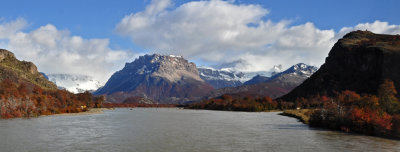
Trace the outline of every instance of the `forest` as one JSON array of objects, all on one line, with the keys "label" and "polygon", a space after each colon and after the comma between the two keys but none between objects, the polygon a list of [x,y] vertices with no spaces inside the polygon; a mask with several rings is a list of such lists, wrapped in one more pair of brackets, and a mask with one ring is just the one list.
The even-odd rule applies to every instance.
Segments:
[{"label": "forest", "polygon": [[90,108],[101,108],[104,101],[104,97],[102,96],[94,97],[91,93],[87,92],[76,94],[71,93],[65,90],[44,90],[37,86],[30,83],[21,82],[17,83],[7,79],[0,81],[0,114],[1,118],[31,117],[35,117],[43,115],[47,115],[65,113],[74,113],[86,111]]},{"label": "forest", "polygon": [[392,80],[386,80],[379,86],[378,95],[360,95],[352,91],[343,91],[335,97],[329,99],[323,102],[323,106],[321,108],[315,109],[311,115],[309,120],[310,126],[320,127],[347,132],[363,133],[364,134],[382,136],[400,138],[400,103],[397,97],[396,99],[397,92]]}]

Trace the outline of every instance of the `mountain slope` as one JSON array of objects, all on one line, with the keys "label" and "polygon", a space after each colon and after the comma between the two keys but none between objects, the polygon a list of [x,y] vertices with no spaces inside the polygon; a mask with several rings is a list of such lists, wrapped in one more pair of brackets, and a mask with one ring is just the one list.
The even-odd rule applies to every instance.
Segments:
[{"label": "mountain slope", "polygon": [[247,81],[258,75],[265,77],[269,77],[273,75],[282,71],[282,66],[280,65],[276,65],[271,68],[271,69],[264,71],[247,72],[238,70],[236,67],[241,66],[248,64],[245,60],[239,60],[230,63],[226,63],[221,65],[213,66],[216,68],[206,67],[200,67],[198,68],[200,75],[200,77],[215,88],[218,89],[228,87],[235,87],[240,86]]},{"label": "mountain slope", "polygon": [[230,87],[234,87],[242,85],[242,82],[239,80],[244,77],[244,74],[242,73],[236,73],[228,71],[218,70],[211,68],[203,67],[199,67],[198,70],[200,74],[200,77],[215,88],[217,89],[221,88]]},{"label": "mountain slope", "polygon": [[204,95],[214,88],[200,78],[199,73],[195,64],[186,60],[182,57],[178,56],[167,56],[156,54],[148,55],[141,56],[131,63],[127,63],[123,69],[113,74],[111,78],[107,82],[105,86],[96,91],[95,94],[106,94],[109,101],[114,102],[123,102],[126,98],[136,96],[144,97],[159,103],[180,103],[186,101],[193,100]]},{"label": "mountain slope", "polygon": [[317,69],[317,68],[313,66],[309,66],[301,63],[295,65],[280,73],[276,74],[270,78],[259,76],[257,76],[245,83],[250,85],[245,85],[236,87],[232,87],[224,88],[212,91],[207,98],[212,98],[220,96],[224,94],[240,94],[243,96],[247,95],[252,96],[260,97],[265,96],[269,96],[272,98],[276,98],[286,94],[294,88],[301,84],[305,80],[311,76]]},{"label": "mountain slope", "polygon": [[378,87],[383,81],[385,79],[391,79],[397,87],[397,91],[400,91],[400,62],[400,35],[388,35],[376,34],[366,31],[355,31],[347,34],[334,45],[324,63],[318,71],[303,83],[281,99],[293,102],[297,97],[306,97],[318,94],[334,95],[334,91],[351,90],[355,91],[358,93],[376,94]]},{"label": "mountain slope", "polygon": [[263,76],[259,75],[256,75],[256,76],[242,84],[245,85],[251,85],[261,83],[266,82],[271,79],[270,78],[270,77]]},{"label": "mountain slope", "polygon": [[0,81],[3,80],[8,79],[14,82],[25,82],[36,85],[44,89],[54,90],[57,89],[57,86],[51,82],[46,79],[42,74],[38,72],[37,67],[31,62],[24,61],[20,61],[16,59],[14,54],[8,50],[0,49]]}]

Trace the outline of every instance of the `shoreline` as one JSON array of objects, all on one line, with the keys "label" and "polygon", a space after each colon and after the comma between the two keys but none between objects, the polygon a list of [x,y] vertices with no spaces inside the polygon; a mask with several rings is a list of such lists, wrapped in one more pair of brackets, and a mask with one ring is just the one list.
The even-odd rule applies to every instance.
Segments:
[{"label": "shoreline", "polygon": [[293,110],[285,110],[281,113],[279,113],[279,115],[295,118],[307,125],[309,124],[310,115],[311,111],[310,109],[301,109],[299,110],[295,109]]},{"label": "shoreline", "polygon": [[59,114],[45,115],[46,116],[73,116],[86,115],[99,114],[103,114],[104,112],[104,110],[113,110],[116,108],[90,108],[88,111],[75,113],[63,113]]}]

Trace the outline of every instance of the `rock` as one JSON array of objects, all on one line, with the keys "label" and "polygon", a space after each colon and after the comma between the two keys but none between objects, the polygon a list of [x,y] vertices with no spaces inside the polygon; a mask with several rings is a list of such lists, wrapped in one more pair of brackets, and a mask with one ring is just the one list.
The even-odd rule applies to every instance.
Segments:
[{"label": "rock", "polygon": [[317,72],[289,93],[281,98],[282,100],[293,101],[299,97],[308,97],[318,94],[332,96],[338,91],[349,90],[355,91],[360,94],[366,93],[369,94],[376,94],[379,85],[386,79],[391,79],[397,87],[397,91],[400,91],[400,35],[389,35],[377,34],[367,31],[355,31],[347,34],[334,45],[324,63]]},{"label": "rock", "polygon": [[48,89],[53,90],[57,89],[57,86],[53,83],[47,80],[42,74],[38,72],[37,67],[31,62],[24,61],[20,61],[16,59],[14,54],[8,50],[0,49],[0,81],[6,79],[13,80],[11,81],[18,82],[22,82],[27,83],[32,85],[36,85],[42,88],[43,89]]}]

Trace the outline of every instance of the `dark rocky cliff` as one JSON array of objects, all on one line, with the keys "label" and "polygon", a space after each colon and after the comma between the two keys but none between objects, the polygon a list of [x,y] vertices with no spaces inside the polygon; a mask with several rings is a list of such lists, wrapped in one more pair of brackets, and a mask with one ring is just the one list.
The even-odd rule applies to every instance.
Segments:
[{"label": "dark rocky cliff", "polygon": [[281,98],[282,99],[288,101],[293,101],[299,97],[306,97],[318,94],[325,94],[331,96],[337,91],[348,90],[352,90],[361,93],[376,94],[378,87],[383,81],[385,79],[391,79],[397,87],[397,91],[400,91],[400,35],[387,35],[377,34],[367,31],[355,31],[347,34],[334,45],[324,63],[317,72],[289,93]]}]

